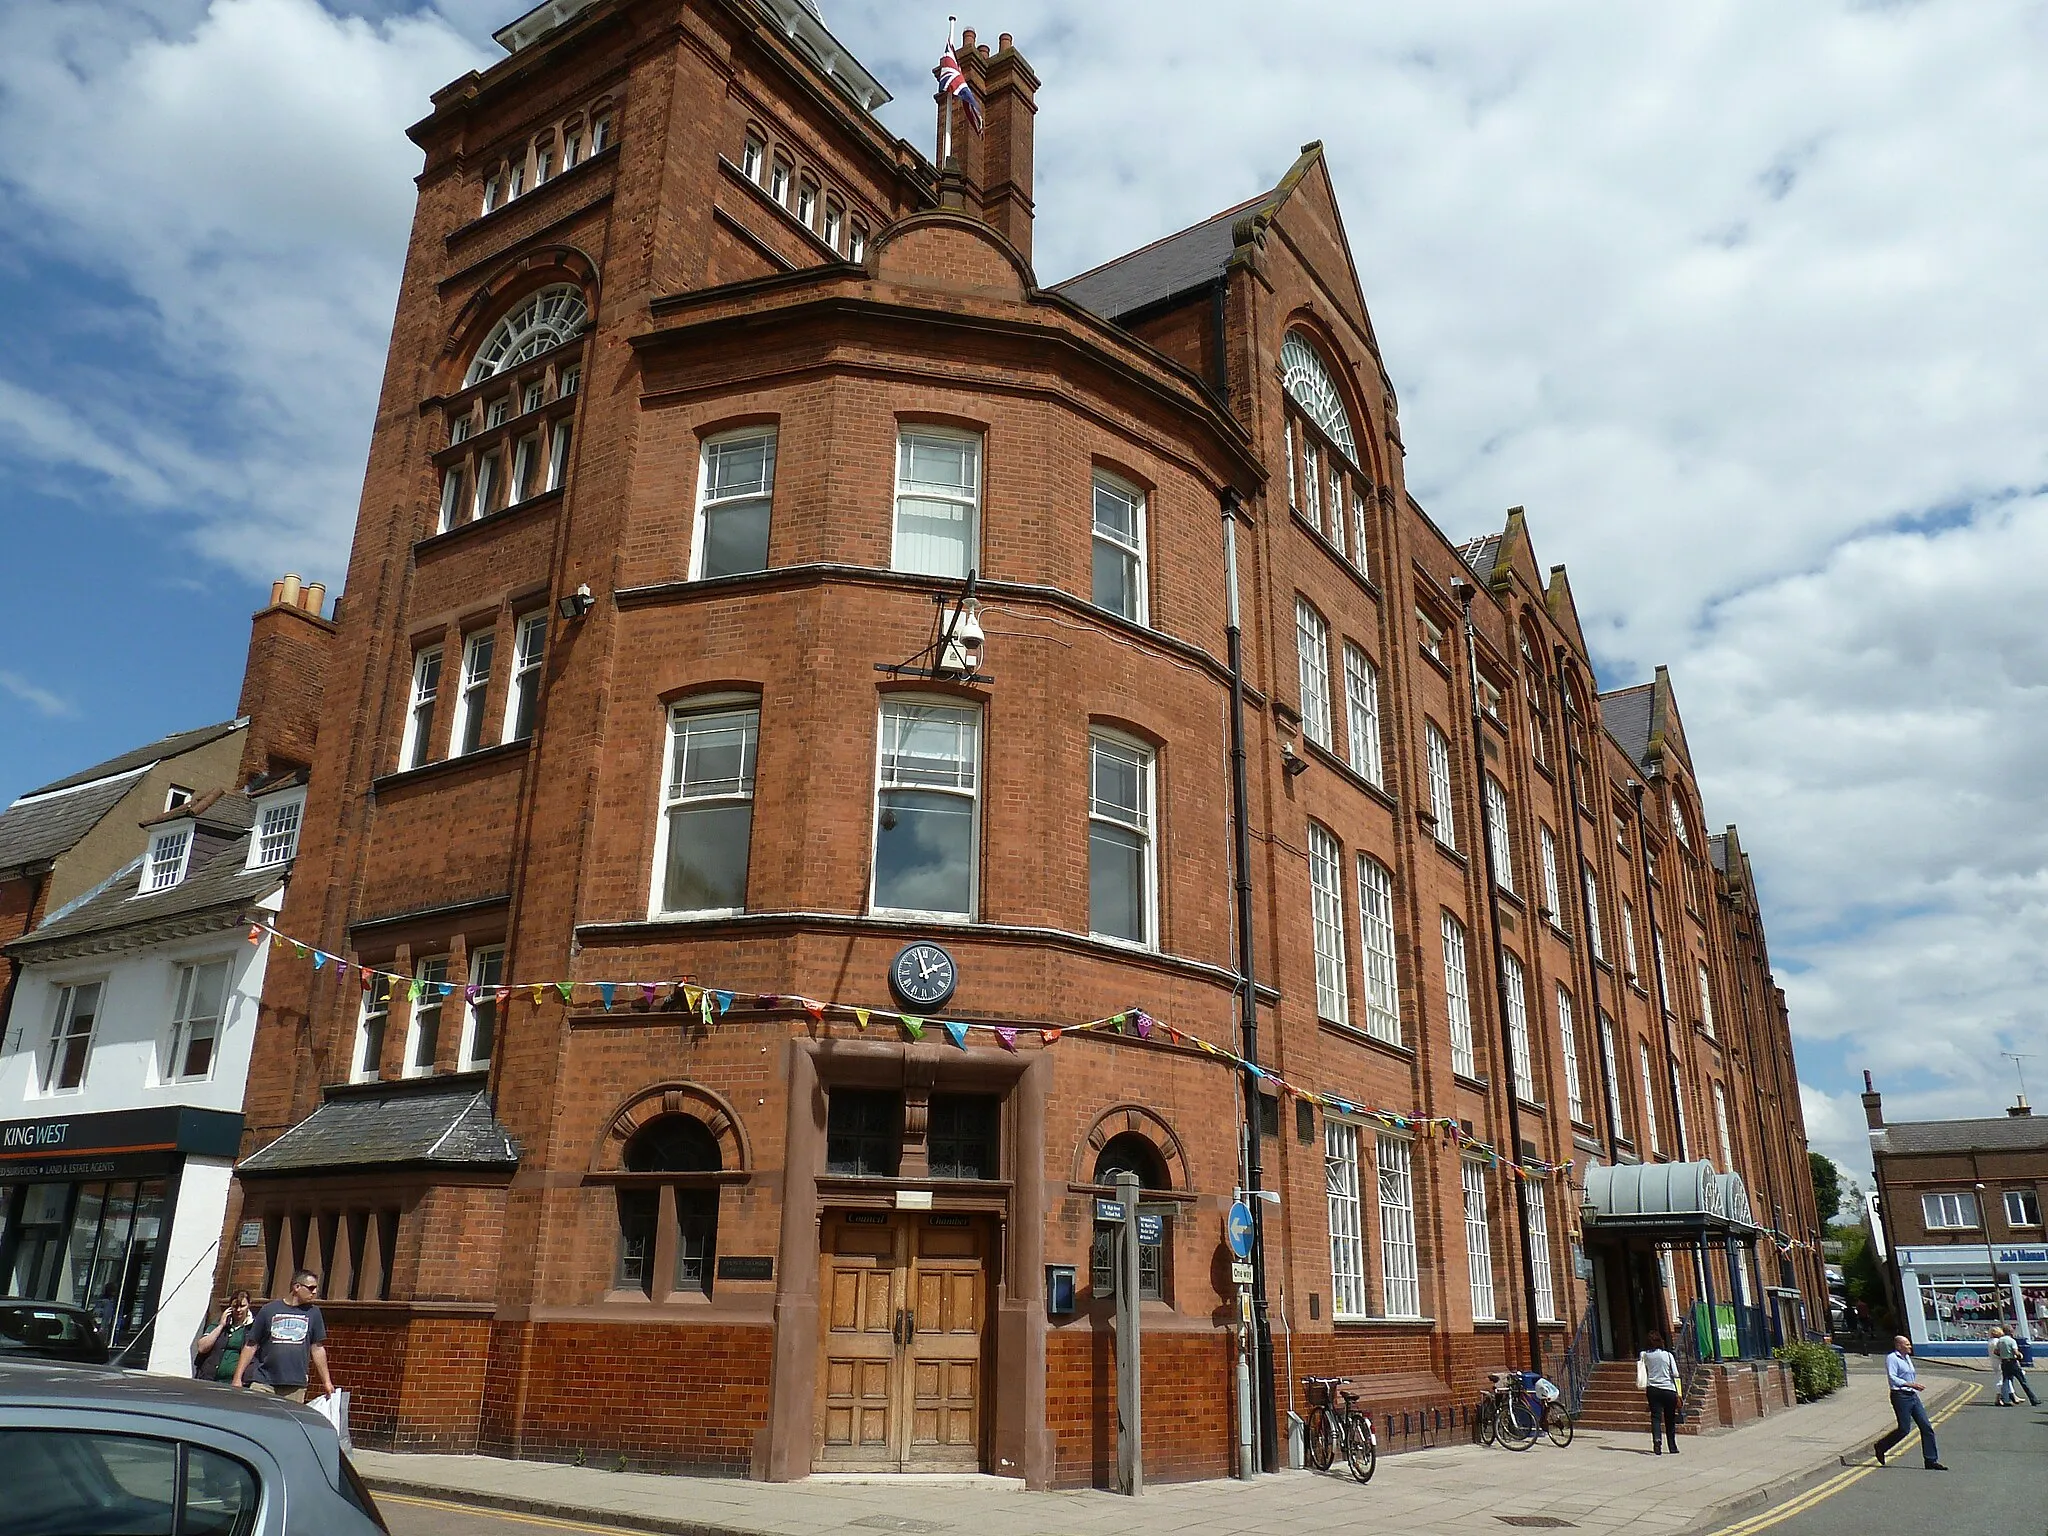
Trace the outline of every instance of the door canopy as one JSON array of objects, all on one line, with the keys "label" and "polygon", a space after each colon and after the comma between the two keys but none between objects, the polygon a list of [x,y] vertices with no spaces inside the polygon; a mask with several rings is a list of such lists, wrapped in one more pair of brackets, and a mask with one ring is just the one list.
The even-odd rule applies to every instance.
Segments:
[{"label": "door canopy", "polygon": [[1709,1161],[1686,1163],[1660,1163],[1637,1165],[1602,1165],[1589,1170],[1586,1181],[1586,1219],[1591,1227],[1672,1236],[1723,1233],[1752,1227],[1752,1217],[1746,1190],[1738,1173],[1716,1173]]}]

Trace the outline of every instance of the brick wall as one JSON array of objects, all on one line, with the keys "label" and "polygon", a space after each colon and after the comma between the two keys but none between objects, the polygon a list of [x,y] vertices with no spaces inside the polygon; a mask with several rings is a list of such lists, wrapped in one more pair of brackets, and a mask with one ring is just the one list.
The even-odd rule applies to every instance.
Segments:
[{"label": "brick wall", "polygon": [[[1149,1481],[1170,1482],[1229,1476],[1235,1462],[1234,1363],[1228,1335],[1216,1331],[1145,1333],[1142,1344],[1142,1412],[1145,1476]],[[1117,1449],[1115,1340],[1107,1329],[1070,1326],[1050,1333],[1047,1346],[1047,1422],[1057,1441],[1055,1484],[1062,1487],[1108,1486],[1114,1483]]]}]

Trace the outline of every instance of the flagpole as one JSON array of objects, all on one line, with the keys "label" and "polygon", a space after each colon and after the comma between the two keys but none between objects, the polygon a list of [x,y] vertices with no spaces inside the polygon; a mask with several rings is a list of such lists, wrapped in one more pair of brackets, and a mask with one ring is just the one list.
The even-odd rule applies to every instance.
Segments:
[{"label": "flagpole", "polygon": [[[951,158],[951,121],[953,110],[953,99],[951,93],[945,90],[942,83],[941,100],[942,115],[941,122],[941,145],[939,169],[943,172],[947,163]],[[946,51],[950,54],[954,47],[954,32],[958,17],[949,15]]]}]

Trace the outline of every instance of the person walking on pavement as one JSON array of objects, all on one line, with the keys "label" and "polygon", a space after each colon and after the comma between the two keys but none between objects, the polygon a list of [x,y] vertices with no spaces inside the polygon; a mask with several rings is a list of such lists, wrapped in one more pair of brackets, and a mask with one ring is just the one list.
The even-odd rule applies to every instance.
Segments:
[{"label": "person walking on pavement", "polygon": [[250,1296],[246,1290],[236,1290],[224,1307],[219,1322],[200,1336],[193,1347],[196,1360],[195,1375],[198,1379],[225,1383],[232,1381],[248,1331],[255,1321]]},{"label": "person walking on pavement", "polygon": [[1639,1369],[1647,1399],[1654,1454],[1664,1455],[1664,1443],[1668,1442],[1671,1455],[1679,1454],[1675,1436],[1680,1400],[1678,1369],[1675,1357],[1665,1348],[1662,1334],[1652,1330],[1647,1339],[1649,1347],[1639,1355]]},{"label": "person walking on pavement", "polygon": [[316,1303],[320,1288],[320,1277],[309,1269],[296,1272],[287,1298],[267,1302],[258,1312],[245,1338],[232,1383],[305,1403],[310,1365],[320,1382],[322,1395],[331,1395],[334,1390],[324,1346],[325,1321]]},{"label": "person walking on pavement", "polygon": [[1912,1342],[1907,1336],[1895,1336],[1893,1352],[1885,1358],[1891,1403],[1897,1418],[1897,1426],[1873,1444],[1874,1455],[1880,1466],[1886,1465],[1887,1452],[1903,1441],[1913,1426],[1918,1428],[1924,1465],[1927,1470],[1949,1470],[1939,1459],[1935,1436],[1923,1402],[1924,1387],[1918,1382]]},{"label": "person walking on pavement", "polygon": [[2011,1406],[2017,1403],[2017,1389],[2025,1393],[2031,1405],[2039,1406],[2039,1400],[2025,1374],[2021,1348],[2018,1339],[2001,1328],[1994,1328],[1988,1351],[2000,1376],[1996,1400],[1997,1406]]}]

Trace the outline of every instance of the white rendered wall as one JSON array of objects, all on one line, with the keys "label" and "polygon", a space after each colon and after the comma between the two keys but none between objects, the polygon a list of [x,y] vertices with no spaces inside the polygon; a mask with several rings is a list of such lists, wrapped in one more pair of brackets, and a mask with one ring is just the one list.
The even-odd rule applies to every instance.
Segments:
[{"label": "white rendered wall", "polygon": [[204,1325],[213,1321],[211,1291],[232,1174],[231,1160],[190,1157],[184,1163],[168,1248],[162,1258],[162,1277],[156,1328],[146,1368],[157,1374],[188,1376],[192,1370],[191,1342]]}]

